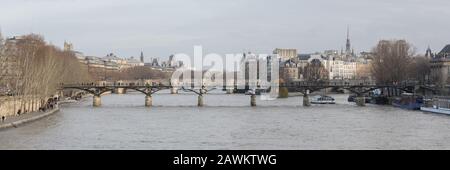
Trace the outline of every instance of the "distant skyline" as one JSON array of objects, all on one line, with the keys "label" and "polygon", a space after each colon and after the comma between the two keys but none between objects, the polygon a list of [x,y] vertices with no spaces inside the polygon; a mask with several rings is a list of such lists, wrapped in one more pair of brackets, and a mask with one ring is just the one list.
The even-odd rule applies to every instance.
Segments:
[{"label": "distant skyline", "polygon": [[356,52],[369,51],[382,39],[405,39],[417,48],[417,53],[423,54],[429,45],[434,52],[439,52],[446,44],[450,44],[450,23],[446,22],[450,14],[450,0],[395,0],[316,0],[312,1],[300,0],[192,0],[131,0],[127,1],[111,0],[42,0],[38,1],[24,0],[1,0],[0,5],[0,28],[4,37],[33,33],[42,34],[49,43],[62,47],[65,40],[74,44],[75,50],[83,52],[85,55],[102,56],[112,52],[121,57],[138,57],[143,50],[147,62],[152,57],[168,58],[170,54],[179,53],[192,54],[194,45],[202,45],[205,53],[233,54],[247,51],[270,54],[274,48],[295,48],[300,53],[320,52],[330,49],[338,50],[345,49],[347,26],[350,26],[350,37],[352,46]]}]

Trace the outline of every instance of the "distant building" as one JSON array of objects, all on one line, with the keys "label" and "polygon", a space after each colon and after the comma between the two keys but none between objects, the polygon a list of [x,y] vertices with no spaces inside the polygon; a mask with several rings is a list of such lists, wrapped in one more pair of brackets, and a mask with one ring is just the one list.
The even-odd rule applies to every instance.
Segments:
[{"label": "distant building", "polygon": [[169,59],[167,63],[167,67],[176,68],[180,67],[181,62],[177,61],[174,59],[174,55],[170,55],[172,56],[169,56]]},{"label": "distant building", "polygon": [[112,53],[108,54],[104,57],[101,59],[103,60],[111,62],[113,62],[117,63],[121,65],[126,65],[126,60],[123,59],[119,57]]},{"label": "distant building", "polygon": [[[298,55],[298,61],[297,65],[299,68],[303,68],[310,64],[314,62],[319,63],[324,66],[324,67],[328,72],[328,76],[325,77],[327,77],[331,80],[338,79],[355,79],[357,74],[357,63],[359,62],[353,61],[349,61],[341,59],[340,55],[336,54],[336,52],[334,51],[328,50],[323,54],[318,53],[314,54],[302,54]],[[301,71],[299,77],[301,80],[304,75]]]},{"label": "distant building", "polygon": [[324,55],[328,56],[332,55],[336,56],[339,55],[339,51],[337,50],[325,50],[324,53]]},{"label": "distant building", "polygon": [[273,54],[278,54],[278,55],[283,61],[291,59],[296,58],[298,54],[297,55],[297,50],[295,49],[284,49],[276,48],[273,52]]},{"label": "distant building", "polygon": [[351,44],[350,35],[350,30],[348,26],[347,29],[347,35],[345,47],[345,51],[344,52],[342,48],[341,51],[342,52],[338,55],[334,55],[335,57],[336,58],[341,59],[339,60],[350,61],[355,60],[357,56],[356,55],[354,50]]},{"label": "distant building", "polygon": [[361,52],[359,58],[359,59],[372,60],[373,60],[375,54],[371,52]]},{"label": "distant building", "polygon": [[83,64],[87,64],[87,62],[86,58],[82,52],[76,51],[75,52],[73,44],[66,41],[64,43],[64,51],[67,51],[72,52],[76,55],[75,56],[79,62]]},{"label": "distant building", "polygon": [[356,63],[356,79],[363,80],[372,80],[373,78],[371,71],[371,64],[373,60],[374,54],[369,52],[361,52],[359,57],[357,58]]},{"label": "distant building", "polygon": [[126,60],[126,64],[128,68],[131,67],[145,66],[144,65],[144,63],[136,59],[132,56],[133,57],[131,57]]},{"label": "distant building", "polygon": [[64,51],[73,51],[73,44],[65,41],[64,44]]},{"label": "distant building", "polygon": [[75,56],[79,62],[83,64],[87,64],[86,56],[84,56],[84,54],[80,52],[74,51]]},{"label": "distant building", "polygon": [[88,65],[88,69],[93,68],[103,68],[105,67],[105,63],[101,58],[93,56],[86,56],[85,59],[86,61],[84,62]]},{"label": "distant building", "polygon": [[446,45],[437,55],[438,58],[450,58],[450,44],[448,45]]},{"label": "distant building", "polygon": [[348,26],[347,28],[347,33],[346,46],[345,55],[348,57],[355,55],[354,54],[353,50],[351,48],[350,35],[350,31]]},{"label": "distant building", "polygon": [[[268,55],[265,60],[266,64],[267,72],[267,81],[271,82],[272,80],[273,82],[272,78],[272,74],[273,68],[272,70],[273,64],[278,64],[279,67],[280,61],[280,57],[276,54],[272,54],[274,55]],[[278,77],[280,74],[279,69],[278,71]],[[279,63],[276,63],[277,62]]]},{"label": "distant building", "polygon": [[[0,74],[1,78],[5,84],[0,84],[0,86],[2,86],[8,88],[12,85],[13,81],[17,78],[17,76],[21,74],[21,69],[17,69],[19,60],[18,62],[17,58],[13,55],[8,55],[0,57],[0,67],[1,65]],[[17,50],[17,44],[25,41],[25,39],[21,36],[15,36],[11,38],[7,38],[4,42],[0,42],[1,44],[0,45],[2,45],[6,46],[8,51],[0,51],[2,52],[11,53],[15,53]],[[2,40],[1,36],[0,34],[0,40]]]},{"label": "distant building", "polygon": [[330,79],[346,79],[346,80],[350,79],[354,79],[356,78],[357,62],[348,61],[338,60],[329,60],[326,62],[329,62],[328,66],[329,74]]},{"label": "distant building", "polygon": [[[317,53],[313,54],[299,54],[296,59],[291,61],[296,63],[296,65],[293,65],[297,67],[299,71],[298,74],[298,80],[302,81],[303,80],[305,79],[305,73],[304,71],[306,66],[313,63],[319,64],[319,63],[326,68],[327,67],[326,63],[327,64],[323,55]],[[291,70],[291,73],[293,73],[293,70]],[[288,76],[290,75],[286,75],[284,77]],[[289,76],[293,76],[292,74]],[[285,73],[287,73],[286,70]]]},{"label": "distant building", "polygon": [[160,58],[156,57],[151,58],[149,63],[145,63],[144,66],[149,67],[152,69],[156,70],[160,70],[164,72],[172,72],[176,70],[176,68],[183,66],[183,62],[181,61],[176,61],[174,55],[170,55],[168,60],[166,61],[161,61]]},{"label": "distant building", "polygon": [[325,55],[320,55],[320,59],[319,57],[317,57],[322,63],[327,70],[329,74],[328,76],[330,80],[337,79],[355,79],[356,75],[356,63],[355,61],[347,60],[340,55],[336,55],[335,53],[331,54]]},{"label": "distant building", "polygon": [[432,80],[441,84],[446,84],[450,83],[450,77],[449,79],[450,73],[450,44],[444,47],[434,58],[432,58],[430,62],[431,66],[431,73],[430,75]]},{"label": "distant building", "polygon": [[282,62],[280,66],[280,78],[284,80],[285,81],[298,81],[302,79],[303,79],[303,77],[300,73],[302,66],[298,60],[299,59],[293,58],[295,59],[290,59]]},{"label": "distant building", "polygon": [[145,63],[145,66],[152,67],[160,67],[160,62],[159,58],[154,57],[156,58],[151,58],[150,62],[149,63]]},{"label": "distant building", "polygon": [[[113,70],[120,71],[129,68],[141,66],[144,66],[144,63],[138,60],[133,57],[126,59],[121,58],[112,53],[107,54],[105,57],[101,57],[89,56],[84,57],[81,53],[75,53],[80,62],[87,65],[88,69],[93,68],[104,68],[108,70]],[[84,58],[84,60],[81,59]]]},{"label": "distant building", "polygon": [[430,47],[429,45],[426,51],[425,57],[429,59],[431,59],[435,57],[435,56],[432,51]]},{"label": "distant building", "polygon": [[5,46],[7,46],[9,51],[9,52],[13,53],[17,52],[17,44],[18,44],[25,41],[25,40],[24,36],[15,36],[11,38],[7,38],[5,42]]}]

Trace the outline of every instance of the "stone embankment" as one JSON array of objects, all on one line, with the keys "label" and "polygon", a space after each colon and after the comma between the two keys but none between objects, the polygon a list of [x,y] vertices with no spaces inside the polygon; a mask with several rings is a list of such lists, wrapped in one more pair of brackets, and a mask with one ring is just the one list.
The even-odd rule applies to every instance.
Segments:
[{"label": "stone embankment", "polygon": [[3,120],[2,121],[0,117],[0,130],[11,128],[15,128],[26,123],[32,122],[43,118],[56,113],[59,111],[59,106],[58,108],[57,106],[52,109],[45,112],[38,111],[21,115],[19,116],[11,116],[5,117],[5,119]]}]

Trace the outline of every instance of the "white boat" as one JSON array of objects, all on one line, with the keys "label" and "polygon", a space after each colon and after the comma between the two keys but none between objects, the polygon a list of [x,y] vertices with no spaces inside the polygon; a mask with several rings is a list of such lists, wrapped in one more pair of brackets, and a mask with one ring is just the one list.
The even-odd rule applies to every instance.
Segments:
[{"label": "white boat", "polygon": [[275,97],[270,96],[272,95],[267,94],[263,94],[259,97],[261,97],[261,100],[270,101],[278,99]]},{"label": "white boat", "polygon": [[427,112],[437,113],[450,115],[450,109],[446,108],[441,108],[425,107],[421,107],[420,110]]},{"label": "white boat", "polygon": [[246,90],[245,95],[252,95],[256,94],[256,90],[251,89],[247,91]]},{"label": "white boat", "polygon": [[312,99],[311,103],[314,104],[335,104],[335,99],[329,96],[319,95],[321,96],[316,96]]},{"label": "white boat", "polygon": [[450,115],[450,98],[439,97],[435,98],[431,99],[433,100],[425,100],[426,106],[421,107],[420,110],[427,112],[437,113]]}]

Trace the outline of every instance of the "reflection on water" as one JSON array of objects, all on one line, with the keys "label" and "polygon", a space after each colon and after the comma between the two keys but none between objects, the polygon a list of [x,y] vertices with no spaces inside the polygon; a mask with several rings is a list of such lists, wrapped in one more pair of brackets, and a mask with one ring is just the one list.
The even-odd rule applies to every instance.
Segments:
[{"label": "reflection on water", "polygon": [[233,95],[213,94],[204,96],[206,107],[200,108],[196,107],[197,96],[190,94],[171,95],[165,92],[153,95],[154,107],[148,108],[144,107],[144,96],[137,93],[122,95],[108,95],[102,97],[102,107],[93,109],[90,97],[82,102],[63,106],[61,112],[39,121],[14,129],[0,131],[0,149],[450,149],[450,116],[403,110],[391,107],[370,105],[363,107],[358,107],[346,101],[346,95],[333,95],[337,100],[337,105],[317,105],[307,108],[301,106],[301,97],[295,97],[270,101],[257,101],[258,107],[249,107],[250,101],[249,96],[241,95]]}]

